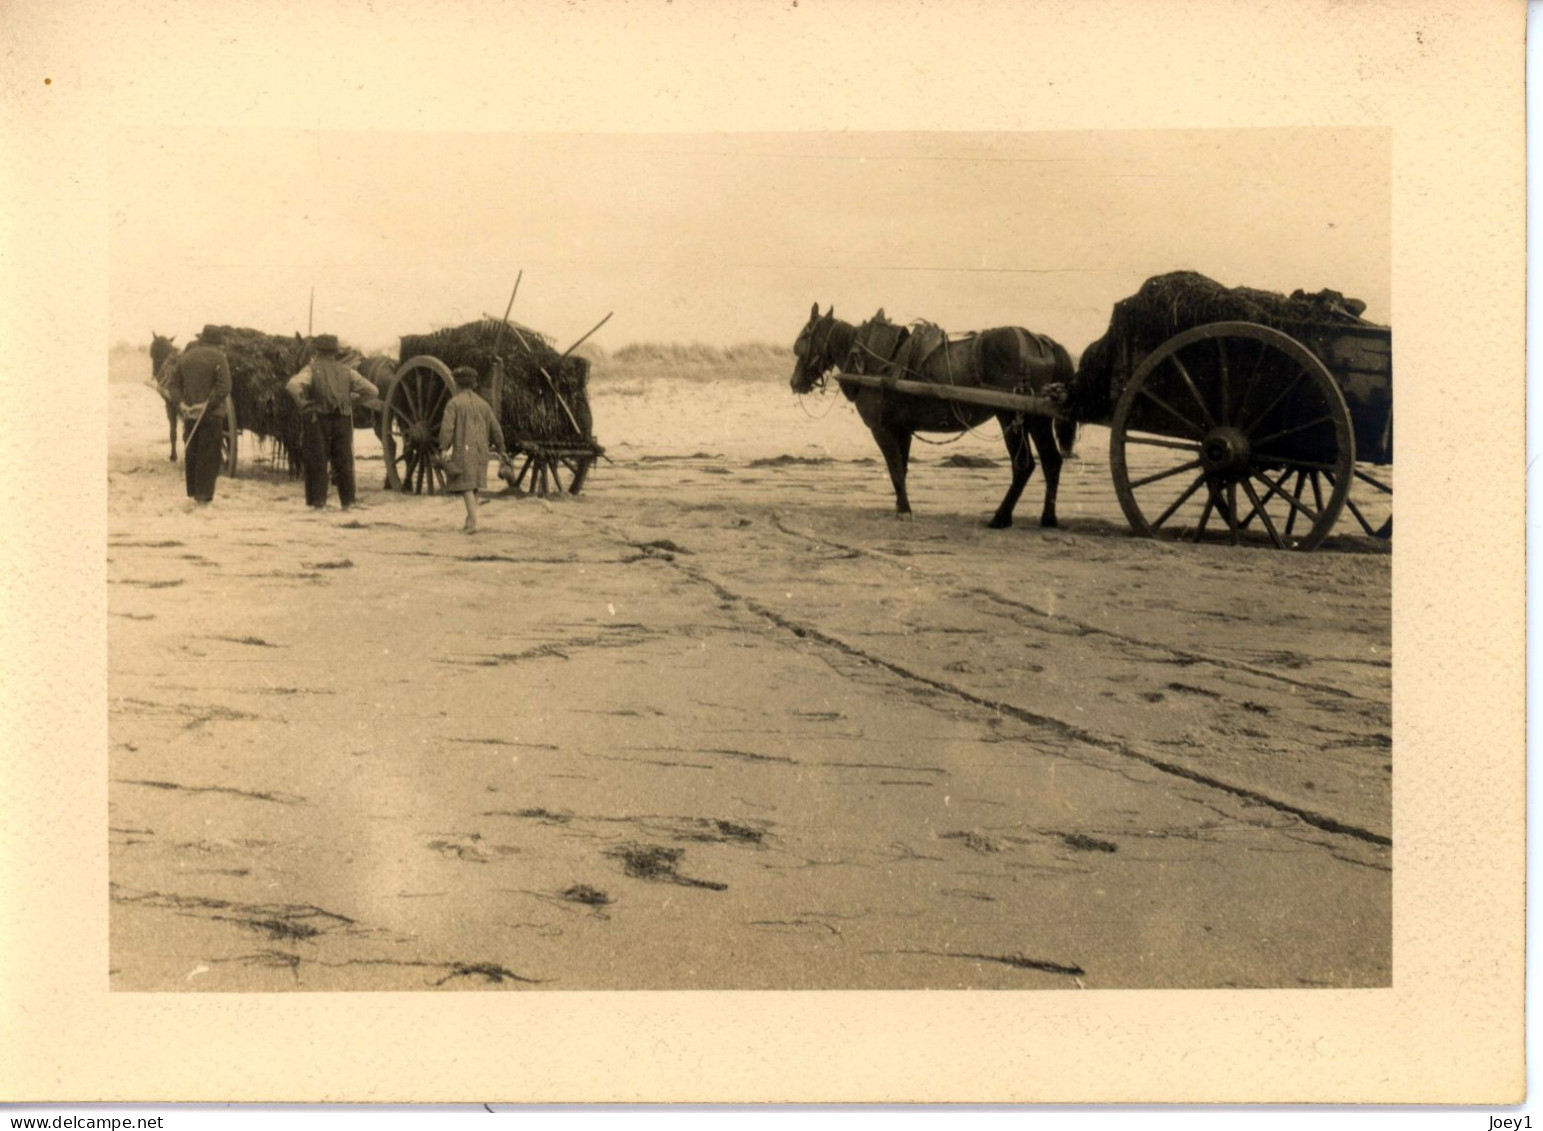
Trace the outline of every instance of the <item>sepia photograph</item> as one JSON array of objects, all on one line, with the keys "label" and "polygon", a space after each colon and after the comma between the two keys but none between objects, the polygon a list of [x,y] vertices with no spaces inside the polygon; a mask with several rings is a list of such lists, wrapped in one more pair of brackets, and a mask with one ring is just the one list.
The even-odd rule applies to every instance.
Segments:
[{"label": "sepia photograph", "polygon": [[188,139],[133,131],[115,140],[111,208],[108,508],[111,986],[134,991],[1293,988],[1389,986],[1392,974],[1392,365],[1390,133],[1377,128],[1021,133],[562,135],[214,131]]},{"label": "sepia photograph", "polygon": [[0,652],[6,820],[0,823],[0,1101],[22,1104],[1517,1104],[1525,1097],[1525,491],[1525,25],[1521,0],[1150,4],[1143,0],[598,0],[122,8],[18,1],[2,14],[0,413],[12,473]]}]

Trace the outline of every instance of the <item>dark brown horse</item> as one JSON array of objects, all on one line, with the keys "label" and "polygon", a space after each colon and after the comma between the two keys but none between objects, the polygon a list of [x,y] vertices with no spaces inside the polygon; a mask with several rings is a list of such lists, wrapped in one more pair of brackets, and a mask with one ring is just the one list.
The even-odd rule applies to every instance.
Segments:
[{"label": "dark brown horse", "polygon": [[174,344],[174,337],[164,337],[153,331],[149,354],[152,365],[152,378],[163,399],[169,427],[170,452],[169,459],[174,464],[177,460],[177,439],[180,416],[178,406],[168,393],[167,389],[170,373],[167,369],[167,361],[181,353]]},{"label": "dark brown horse", "polygon": [[[790,387],[801,394],[823,385],[831,370],[892,376],[903,379],[1044,395],[1052,384],[1066,385],[1074,371],[1066,349],[1048,338],[1016,327],[991,329],[951,341],[935,327],[919,324],[915,330],[890,323],[881,312],[859,328],[834,318],[832,309],[821,315],[816,303],[793,348],[797,359]],[[1058,526],[1055,505],[1064,450],[1058,446],[1056,424],[1051,418],[955,401],[946,401],[845,384],[842,389],[872,433],[886,461],[895,492],[898,518],[912,517],[905,485],[912,437],[916,432],[959,433],[997,417],[1012,465],[1012,480],[989,526],[1010,528],[1015,506],[1035,467],[1030,440],[1044,465],[1045,495],[1041,526]],[[1059,430],[1068,450],[1076,428],[1068,424]]]}]

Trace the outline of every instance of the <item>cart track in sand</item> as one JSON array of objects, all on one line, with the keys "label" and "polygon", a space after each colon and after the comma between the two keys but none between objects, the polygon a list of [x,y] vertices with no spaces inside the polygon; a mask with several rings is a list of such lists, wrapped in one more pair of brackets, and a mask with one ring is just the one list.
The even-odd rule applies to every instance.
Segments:
[{"label": "cart track in sand", "polygon": [[[1140,750],[1128,742],[1115,740],[1064,720],[997,699],[982,696],[958,684],[933,678],[840,638],[812,622],[786,616],[733,589],[698,565],[685,563],[671,551],[649,553],[658,543],[642,542],[611,526],[600,527],[619,544],[631,546],[710,590],[722,601],[736,604],[796,640],[811,641],[887,671],[903,681],[934,690],[960,701],[1045,729],[1065,739],[1080,742],[1141,763],[1159,771],[1285,813],[1323,831],[1382,846],[1392,846],[1392,837],[1307,808],[1242,784],[1231,782]],[[1120,643],[1164,650],[1188,663],[1204,663],[1311,690],[1356,698],[1342,688],[1302,681],[1232,661],[1179,650],[1111,632],[1049,613],[982,587],[967,591],[1065,625],[1070,634],[1104,636]],[[779,518],[772,521],[776,529],[792,538],[852,552],[890,564],[897,562],[891,555],[790,530]]]}]

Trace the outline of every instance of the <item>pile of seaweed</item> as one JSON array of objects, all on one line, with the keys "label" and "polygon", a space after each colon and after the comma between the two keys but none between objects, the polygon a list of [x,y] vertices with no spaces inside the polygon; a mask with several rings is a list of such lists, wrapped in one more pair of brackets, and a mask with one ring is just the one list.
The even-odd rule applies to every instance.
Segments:
[{"label": "pile of seaweed", "polygon": [[402,362],[419,355],[434,356],[450,368],[470,366],[485,378],[491,375],[494,351],[504,359],[504,377],[499,418],[508,443],[521,439],[552,443],[592,440],[592,415],[587,396],[589,361],[578,356],[561,357],[548,337],[523,326],[487,319],[423,335],[406,335],[399,340]]},{"label": "pile of seaweed", "polygon": [[1290,295],[1244,287],[1228,288],[1194,271],[1177,271],[1147,279],[1137,293],[1115,304],[1107,333],[1084,350],[1069,392],[1070,405],[1079,420],[1107,420],[1128,378],[1142,358],[1174,335],[1203,324],[1220,321],[1249,321],[1287,331],[1304,322],[1359,323],[1366,304],[1329,289],[1311,293],[1299,289]]},{"label": "pile of seaweed", "polygon": [[227,356],[232,378],[232,396],[239,428],[275,442],[283,453],[291,472],[301,467],[302,451],[302,423],[298,410],[283,388],[289,379],[304,366],[309,357],[308,344],[297,336],[270,335],[250,328],[219,327],[223,334],[221,346]]}]

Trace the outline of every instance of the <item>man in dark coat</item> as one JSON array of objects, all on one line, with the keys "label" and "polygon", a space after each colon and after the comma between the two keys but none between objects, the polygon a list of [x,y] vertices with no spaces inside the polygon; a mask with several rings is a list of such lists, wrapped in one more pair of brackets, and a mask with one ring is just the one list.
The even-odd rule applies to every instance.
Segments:
[{"label": "man in dark coat", "polygon": [[187,495],[200,507],[212,502],[222,461],[222,442],[226,428],[226,402],[231,389],[231,376],[227,357],[221,345],[224,336],[218,326],[204,326],[197,340],[176,361],[176,369],[167,382],[166,396],[177,405],[184,421],[184,458]]},{"label": "man in dark coat", "polygon": [[288,382],[285,388],[301,409],[305,427],[304,444],[305,493],[308,506],[319,510],[327,506],[329,463],[337,484],[340,504],[345,511],[354,505],[356,493],[352,442],[354,403],[379,400],[376,387],[338,359],[339,341],[333,334],[319,335],[313,342],[314,359]]}]

